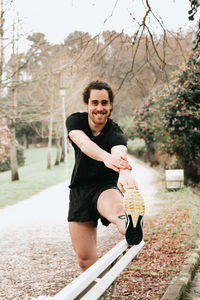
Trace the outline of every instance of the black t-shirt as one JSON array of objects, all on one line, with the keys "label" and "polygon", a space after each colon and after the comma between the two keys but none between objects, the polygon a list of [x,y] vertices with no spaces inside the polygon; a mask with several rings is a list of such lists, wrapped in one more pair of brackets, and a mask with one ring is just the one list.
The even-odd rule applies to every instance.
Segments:
[{"label": "black t-shirt", "polygon": [[[89,185],[92,183],[109,183],[116,184],[118,179],[119,174],[116,172],[106,167],[103,162],[97,161],[89,157],[83,153],[72,140],[72,145],[75,151],[75,163],[71,179],[70,188],[74,187],[78,185],[84,186],[85,185]],[[119,126],[109,118],[108,119],[106,124],[101,132],[97,137],[93,135],[88,123],[88,113],[84,112],[85,113],[74,113],[67,118],[66,123],[68,133],[73,130],[81,130],[94,142],[100,147],[106,151],[110,153],[113,146],[120,145],[127,145],[127,141],[126,137],[123,133]]]}]

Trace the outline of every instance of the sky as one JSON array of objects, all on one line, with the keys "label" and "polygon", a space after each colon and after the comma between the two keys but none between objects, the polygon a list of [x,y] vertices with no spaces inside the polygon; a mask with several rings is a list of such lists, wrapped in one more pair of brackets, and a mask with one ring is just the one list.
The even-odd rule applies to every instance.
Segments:
[{"label": "sky", "polygon": [[[119,31],[124,30],[124,32],[132,35],[135,30],[137,21],[139,22],[144,14],[144,0],[60,0],[15,0],[15,9],[18,11],[23,23],[23,30],[25,33],[30,32],[43,32],[50,43],[62,43],[67,36],[72,32],[76,30],[88,32],[93,36],[107,29]],[[162,17],[163,22],[168,29],[176,31],[181,27],[185,30],[190,26],[194,26],[194,22],[188,21],[188,11],[190,8],[189,0],[149,0],[155,14]],[[160,32],[160,26],[150,19],[149,23],[154,31],[158,33]],[[137,20],[133,22],[133,16]]]}]

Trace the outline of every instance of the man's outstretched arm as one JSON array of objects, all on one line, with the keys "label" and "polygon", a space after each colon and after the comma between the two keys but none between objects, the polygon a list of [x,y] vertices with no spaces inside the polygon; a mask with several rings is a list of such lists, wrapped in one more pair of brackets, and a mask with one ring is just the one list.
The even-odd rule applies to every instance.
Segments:
[{"label": "man's outstretched arm", "polygon": [[[133,188],[138,189],[137,184],[131,172],[131,169],[120,169],[118,181],[118,186],[120,190],[120,191],[124,193],[126,188]],[[117,145],[119,146],[115,146],[111,149],[111,153],[117,157],[124,156],[122,157],[127,157],[127,150],[126,146],[122,145]]]},{"label": "man's outstretched arm", "polygon": [[122,169],[127,169],[131,170],[132,169],[126,158],[126,155],[124,158],[123,155],[116,155],[112,153],[109,153],[102,149],[95,143],[81,130],[73,130],[69,132],[69,136],[72,141],[79,147],[82,152],[91,158],[98,161],[102,161],[108,168],[112,169],[117,172],[118,172]]}]

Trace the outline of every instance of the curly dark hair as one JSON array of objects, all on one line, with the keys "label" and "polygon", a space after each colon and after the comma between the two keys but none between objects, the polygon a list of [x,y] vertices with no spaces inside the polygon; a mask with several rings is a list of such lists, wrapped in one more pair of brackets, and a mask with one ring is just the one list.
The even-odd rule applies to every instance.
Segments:
[{"label": "curly dark hair", "polygon": [[90,91],[93,89],[101,90],[104,89],[108,91],[110,103],[112,103],[114,100],[114,96],[113,92],[111,88],[107,83],[102,81],[96,80],[97,81],[93,81],[88,84],[84,90],[82,94],[83,96],[83,101],[87,104],[88,104],[88,100],[90,96]]}]

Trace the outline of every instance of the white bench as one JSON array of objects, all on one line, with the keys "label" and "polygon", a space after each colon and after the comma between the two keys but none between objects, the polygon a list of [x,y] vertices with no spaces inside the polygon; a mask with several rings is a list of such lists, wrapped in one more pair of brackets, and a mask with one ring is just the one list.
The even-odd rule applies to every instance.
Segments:
[{"label": "white bench", "polygon": [[103,295],[104,299],[106,298],[107,290],[112,285],[111,298],[113,294],[115,289],[117,278],[120,274],[127,266],[137,255],[143,246],[144,244],[144,240],[138,245],[130,247],[125,240],[120,242],[102,257],[94,264],[79,276],[72,282],[52,298],[58,300],[74,300],[72,299],[92,300],[99,299]]}]

